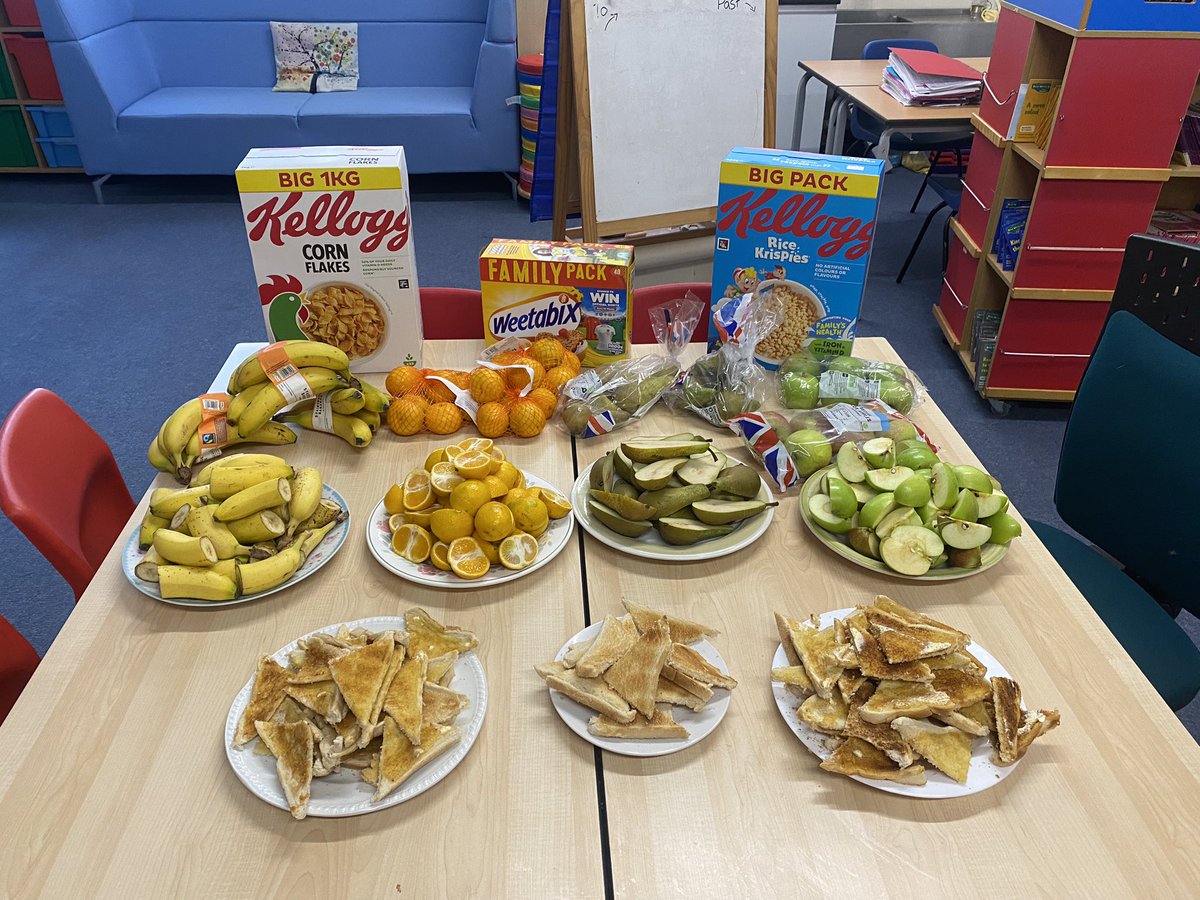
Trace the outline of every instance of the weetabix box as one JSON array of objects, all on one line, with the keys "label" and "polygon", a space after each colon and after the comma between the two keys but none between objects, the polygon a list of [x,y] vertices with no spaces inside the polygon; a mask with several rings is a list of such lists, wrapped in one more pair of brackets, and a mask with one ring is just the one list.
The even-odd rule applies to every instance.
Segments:
[{"label": "weetabix box", "polygon": [[328,147],[252,149],[236,171],[261,306],[271,341],[308,338],[333,344],[346,351],[356,372],[382,372],[401,365],[421,364],[422,328],[404,150],[398,147]]},{"label": "weetabix box", "polygon": [[499,239],[493,239],[480,255],[480,266],[485,345],[512,337],[533,338],[540,334],[551,334],[580,356],[583,366],[595,366],[627,357],[630,337],[633,261],[633,246]]},{"label": "weetabix box", "polygon": [[803,347],[828,355],[850,355],[868,270],[884,166],[884,161],[779,150],[734,148],[721,164],[713,272],[713,300],[750,293],[775,293],[785,304],[786,320],[758,344],[757,359],[769,368]]}]

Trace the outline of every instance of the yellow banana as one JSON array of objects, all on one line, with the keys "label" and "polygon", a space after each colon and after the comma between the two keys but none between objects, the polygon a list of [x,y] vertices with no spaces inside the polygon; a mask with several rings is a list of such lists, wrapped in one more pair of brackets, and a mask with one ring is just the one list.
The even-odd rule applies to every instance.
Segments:
[{"label": "yellow banana", "polygon": [[[290,403],[278,388],[273,385],[258,393],[240,414],[238,420],[233,420],[242,434],[252,434],[267,423],[272,417]],[[313,394],[321,394],[346,386],[346,381],[342,375],[331,370],[317,367],[306,367],[299,370]]]},{"label": "yellow banana", "polygon": [[301,553],[306,560],[313,550],[318,546],[333,527],[338,523],[334,520],[321,527],[304,533],[303,532],[299,545]]},{"label": "yellow banana", "polygon": [[179,489],[159,488],[151,494],[150,511],[156,516],[170,520],[184,504],[201,502],[209,497],[209,485],[203,485],[195,487]]},{"label": "yellow banana", "polygon": [[171,531],[177,531],[186,535],[191,534],[186,525],[187,519],[193,508],[198,508],[202,505],[197,501],[182,504],[171,518],[168,524],[167,529]]},{"label": "yellow banana", "polygon": [[267,481],[261,482],[245,489],[221,501],[216,510],[216,520],[224,522],[228,522],[240,519],[289,501],[291,496],[289,481],[283,477]]},{"label": "yellow banana", "polygon": [[383,414],[387,412],[391,402],[391,397],[384,391],[364,381],[358,384],[364,395],[364,409],[368,411]]},{"label": "yellow banana", "polygon": [[[373,435],[366,423],[354,416],[344,416],[333,413],[333,433],[354,447],[366,447],[370,442]],[[310,430],[314,430],[311,409],[297,413],[288,413],[281,417],[280,421],[293,423]]]},{"label": "yellow banana", "polygon": [[357,418],[366,423],[372,434],[376,433],[381,425],[382,419],[379,413],[363,409],[353,414]]},{"label": "yellow banana", "polygon": [[189,440],[195,432],[201,421],[203,411],[202,402],[198,397],[184,403],[167,418],[160,433],[160,443],[165,455],[177,466],[182,465],[182,455]]},{"label": "yellow banana", "polygon": [[[301,340],[285,342],[285,350],[290,360],[297,368],[318,367],[341,372],[347,371],[349,367],[349,360],[345,352],[334,346],[316,341]],[[235,371],[229,382],[228,391],[232,394],[266,381],[267,377],[262,367],[258,352],[243,362]]]},{"label": "yellow banana", "polygon": [[139,532],[139,548],[145,550],[152,546],[153,539],[154,534],[158,529],[169,526],[169,521],[165,518],[157,516],[148,511],[144,517]]},{"label": "yellow banana", "polygon": [[147,454],[150,464],[160,471],[172,474],[176,474],[176,466],[163,451],[159,443],[157,434],[150,444]]},{"label": "yellow banana", "polygon": [[228,409],[228,418],[233,422],[237,422],[248,405],[256,396],[272,384],[268,381],[264,381],[240,391],[232,396]]},{"label": "yellow banana", "polygon": [[313,515],[301,523],[297,530],[300,532],[318,529],[340,517],[342,513],[341,507],[334,501],[327,499],[322,499]]},{"label": "yellow banana", "polygon": [[284,445],[296,443],[297,435],[295,431],[278,422],[268,422],[257,430],[247,436],[243,436],[233,427],[237,439],[231,440],[226,446],[243,443],[257,443],[271,445]]},{"label": "yellow banana", "polygon": [[234,579],[213,571],[211,567],[200,569],[194,567],[179,565],[160,565],[157,570],[160,595],[166,599],[193,599],[219,601],[236,599],[238,593],[237,585]]},{"label": "yellow banana", "polygon": [[335,413],[347,415],[356,413],[363,408],[365,401],[364,392],[355,388],[345,388],[332,392],[330,399],[331,407]]},{"label": "yellow banana", "polygon": [[293,546],[266,559],[238,565],[238,580],[243,594],[253,594],[276,587],[289,579],[298,570],[304,559],[299,547]]},{"label": "yellow banana", "polygon": [[274,540],[285,532],[286,524],[278,515],[269,510],[264,510],[241,519],[229,521],[226,524],[230,531],[240,543],[244,545],[256,544]]},{"label": "yellow banana", "polygon": [[237,558],[249,558],[250,548],[241,544],[225,524],[215,520],[215,507],[208,505],[193,509],[188,513],[186,524],[189,533],[196,537],[209,538],[219,560],[227,560]]},{"label": "yellow banana", "polygon": [[135,567],[135,575],[142,580],[154,583],[158,583],[158,566],[168,564],[154,548],[150,547],[146,552],[141,560]]},{"label": "yellow banana", "polygon": [[210,495],[213,500],[224,500],[239,492],[264,481],[282,478],[290,478],[294,473],[293,467],[284,462],[249,466],[221,466],[210,475]]},{"label": "yellow banana", "polygon": [[323,487],[322,479],[319,471],[312,467],[302,467],[296,470],[291,482],[291,498],[288,505],[289,511],[287,534],[292,535],[300,523],[309,518],[316,512],[321,502]]},{"label": "yellow banana", "polygon": [[218,561],[218,557],[212,543],[208,538],[191,536],[161,528],[154,536],[153,547],[157,553],[169,562],[181,565],[196,566],[210,566]]},{"label": "yellow banana", "polygon": [[226,466],[236,466],[240,467],[273,464],[284,464],[285,460],[280,457],[270,454],[244,453],[237,453],[226,456],[222,456],[205,466],[197,475],[193,481],[193,485],[210,484],[213,472],[218,468]]}]

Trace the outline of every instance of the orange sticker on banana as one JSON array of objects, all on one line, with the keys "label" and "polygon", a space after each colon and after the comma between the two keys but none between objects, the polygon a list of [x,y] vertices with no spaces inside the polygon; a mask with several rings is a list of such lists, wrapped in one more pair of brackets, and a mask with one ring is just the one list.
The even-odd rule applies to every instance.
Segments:
[{"label": "orange sticker on banana", "polygon": [[230,397],[226,392],[205,394],[200,397],[202,412],[201,421],[197,428],[201,452],[219,449],[229,442],[230,437],[227,416]]},{"label": "orange sticker on banana", "polygon": [[304,377],[291,360],[286,349],[287,345],[283,342],[275,342],[257,352],[258,359],[266,376],[279,390],[289,404],[311,399],[315,396]]}]

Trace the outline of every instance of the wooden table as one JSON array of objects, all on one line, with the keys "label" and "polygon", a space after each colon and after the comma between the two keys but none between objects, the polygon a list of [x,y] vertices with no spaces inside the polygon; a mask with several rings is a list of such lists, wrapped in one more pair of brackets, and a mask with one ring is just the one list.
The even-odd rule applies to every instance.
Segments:
[{"label": "wooden table", "polygon": [[[1200,749],[1028,529],[999,567],[958,583],[923,585],[875,576],[825,551],[801,525],[796,496],[784,498],[765,537],[735,556],[706,563],[668,564],[624,557],[589,538],[528,578],[496,589],[440,594],[395,578],[371,559],[362,539],[363,523],[385,488],[446,439],[381,437],[366,450],[351,452],[335,438],[306,432],[280,455],[317,465],[348,500],[355,517],[351,538],[338,556],[303,585],[245,606],[209,611],[174,608],[149,600],[124,582],[115,547],[0,731],[8,764],[0,772],[0,893],[10,896],[120,896],[603,897],[607,863],[615,896],[1010,896],[1018,894],[1184,896],[1200,884]],[[351,819],[294,821],[248,794],[229,769],[220,736],[231,699],[252,671],[254,659],[323,624],[402,611],[414,604],[478,632],[492,700],[477,744],[445,782],[398,807]],[[781,721],[767,677],[777,640],[772,610],[799,617],[872,599],[878,591],[965,628],[1019,678],[1030,704],[1061,709],[1064,724],[1036,745],[1016,773],[988,792],[957,800],[914,801],[825,773]],[[715,643],[740,682],[725,720],[705,741],[685,751],[649,761],[598,753],[561,723],[531,666],[550,657],[585,621],[619,610],[622,596],[721,628]],[[580,469],[633,434],[716,430],[659,406],[644,421],[607,438],[579,442],[577,467],[561,431],[504,445],[513,459],[567,490]],[[978,461],[931,401],[913,416],[956,462]],[[464,365],[474,358],[476,343],[426,343],[429,365]],[[882,339],[860,339],[858,355],[899,361]],[[602,856],[601,821],[610,852]]]},{"label": "wooden table", "polygon": [[862,108],[884,124],[880,139],[872,151],[877,158],[886,160],[890,153],[890,140],[895,133],[910,135],[961,131],[966,135],[972,130],[971,119],[979,110],[979,105],[959,106],[905,106],[876,84],[870,85],[849,86],[843,89],[843,95],[849,104]]}]

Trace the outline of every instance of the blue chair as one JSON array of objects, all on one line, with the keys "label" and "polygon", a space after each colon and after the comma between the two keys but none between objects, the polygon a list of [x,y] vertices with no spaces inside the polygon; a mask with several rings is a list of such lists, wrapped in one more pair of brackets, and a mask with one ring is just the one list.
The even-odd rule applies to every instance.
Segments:
[{"label": "blue chair", "polygon": [[1033,530],[1163,698],[1175,710],[1187,705],[1200,690],[1200,650],[1174,620],[1182,608],[1200,616],[1200,537],[1190,522],[1200,504],[1200,481],[1188,474],[1193,464],[1190,454],[1200,435],[1193,412],[1200,402],[1200,247],[1142,235],[1130,237],[1108,317],[1077,392],[1064,437],[1055,490],[1055,508],[1066,523],[1095,546],[1089,546],[1062,530],[1030,519]]},{"label": "blue chair", "polygon": [[963,185],[961,177],[933,174],[933,167],[926,177],[927,182],[940,199],[939,203],[929,211],[896,278],[896,283],[901,283],[935,215],[944,208],[950,208],[950,213],[946,218],[943,228],[942,249],[942,274],[947,269],[949,226],[950,218],[957,214],[960,207]]}]

